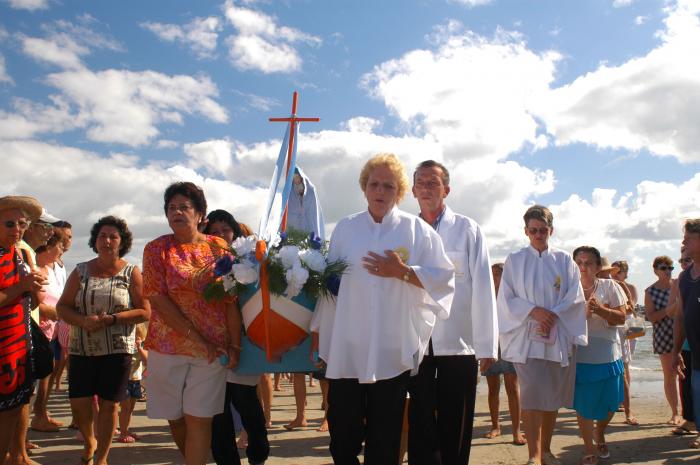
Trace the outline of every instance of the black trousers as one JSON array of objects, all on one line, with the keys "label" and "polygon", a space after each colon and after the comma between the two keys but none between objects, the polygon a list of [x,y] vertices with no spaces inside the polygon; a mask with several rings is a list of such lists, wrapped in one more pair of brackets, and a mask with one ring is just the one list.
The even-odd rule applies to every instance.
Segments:
[{"label": "black trousers", "polygon": [[474,355],[438,356],[426,354],[419,368],[418,374],[410,379],[409,386],[410,399],[409,410],[408,460],[410,465],[466,465],[469,461],[473,424],[478,368],[478,364]]},{"label": "black trousers", "polygon": [[328,408],[328,420],[331,439],[330,450],[335,465],[356,465],[360,463],[358,458],[364,440],[364,465],[395,465],[399,458],[402,423],[409,375],[408,371],[396,377],[370,384],[360,384],[357,379],[329,379]]},{"label": "black trousers", "polygon": [[695,422],[693,407],[694,409],[692,390],[692,359],[690,351],[682,350],[681,353],[686,368],[684,371],[685,377],[684,381],[679,379],[682,410],[682,415],[685,421]]},{"label": "black trousers", "polygon": [[270,449],[267,434],[264,413],[258,399],[256,387],[231,383],[227,383],[226,390],[224,412],[213,417],[212,424],[212,436],[211,445],[212,455],[217,465],[240,465],[240,458],[235,442],[235,434],[231,406],[232,405],[240,415],[243,426],[248,434],[248,445],[246,449],[246,453],[249,463],[254,464],[261,463],[268,459]]}]

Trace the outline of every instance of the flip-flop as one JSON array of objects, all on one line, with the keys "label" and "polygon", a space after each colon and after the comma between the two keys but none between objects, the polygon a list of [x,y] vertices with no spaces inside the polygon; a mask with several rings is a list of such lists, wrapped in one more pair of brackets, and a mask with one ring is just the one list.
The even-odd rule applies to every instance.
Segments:
[{"label": "flip-flop", "polygon": [[675,428],[670,432],[674,435],[680,436],[689,435],[695,435],[695,433],[684,426],[679,426]]},{"label": "flip-flop", "polygon": [[597,446],[598,452],[598,456],[602,459],[606,459],[610,457],[610,454],[609,449],[606,443],[598,443]]},{"label": "flip-flop", "polygon": [[485,433],[483,437],[487,439],[493,439],[497,437],[501,436],[501,431],[495,429]]},{"label": "flip-flop", "polygon": [[513,445],[520,446],[526,445],[527,443],[526,439],[521,437],[522,438],[516,439],[515,438],[512,442]]},{"label": "flip-flop", "polygon": [[591,455],[586,455],[582,457],[581,465],[597,465],[598,463],[598,457],[593,454],[589,454]]},{"label": "flip-flop", "polygon": [[628,417],[624,422],[625,424],[633,426],[638,426],[639,424],[639,422],[637,418],[635,417]]},{"label": "flip-flop", "polygon": [[93,461],[94,459],[94,455],[88,458],[80,457],[81,464],[86,465]]},{"label": "flip-flop", "polygon": [[119,436],[116,440],[117,442],[122,443],[133,443],[137,440],[132,436],[127,434],[128,435],[119,435]]}]

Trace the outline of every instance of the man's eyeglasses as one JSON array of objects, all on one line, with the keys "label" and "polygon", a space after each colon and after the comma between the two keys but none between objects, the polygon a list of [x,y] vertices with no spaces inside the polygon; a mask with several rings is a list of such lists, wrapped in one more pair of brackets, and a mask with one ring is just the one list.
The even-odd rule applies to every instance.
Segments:
[{"label": "man's eyeglasses", "polygon": [[674,270],[674,268],[673,266],[661,265],[659,266],[657,266],[656,269],[663,271],[670,271]]},{"label": "man's eyeglasses", "polygon": [[549,233],[550,229],[547,227],[536,228],[534,227],[530,227],[528,228],[527,229],[529,234],[534,236],[538,233],[545,235]]},{"label": "man's eyeglasses", "polygon": [[42,222],[35,222],[37,223],[33,223],[33,224],[35,227],[43,229],[45,232],[54,230],[53,229],[53,227],[51,224]]},{"label": "man's eyeglasses", "polygon": [[4,222],[5,227],[9,229],[13,229],[18,226],[21,231],[24,231],[29,228],[31,222],[27,221],[18,221],[8,220]]}]

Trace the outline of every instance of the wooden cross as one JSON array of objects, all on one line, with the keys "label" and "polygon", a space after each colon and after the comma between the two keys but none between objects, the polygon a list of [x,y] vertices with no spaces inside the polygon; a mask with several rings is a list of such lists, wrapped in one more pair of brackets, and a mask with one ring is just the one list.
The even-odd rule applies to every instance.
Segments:
[{"label": "wooden cross", "polygon": [[[287,159],[287,164],[285,174],[288,176],[294,144],[294,135],[297,124],[303,122],[319,122],[321,118],[315,117],[316,118],[297,117],[298,92],[294,90],[291,116],[287,118],[269,118],[269,122],[290,122],[290,129]],[[287,206],[285,206],[282,222],[280,227],[280,231],[286,231],[287,219]]]}]

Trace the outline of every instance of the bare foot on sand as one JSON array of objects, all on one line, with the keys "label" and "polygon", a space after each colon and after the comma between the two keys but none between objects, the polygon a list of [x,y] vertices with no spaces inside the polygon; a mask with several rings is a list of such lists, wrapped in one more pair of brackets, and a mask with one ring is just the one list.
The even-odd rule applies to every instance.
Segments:
[{"label": "bare foot on sand", "polygon": [[284,426],[285,429],[290,430],[290,431],[300,427],[307,427],[308,425],[307,421],[304,419],[295,418],[294,420]]}]

